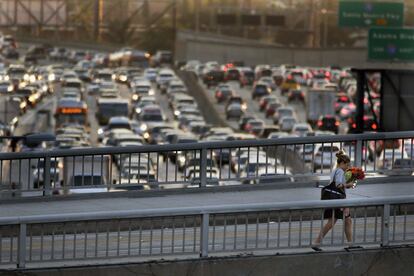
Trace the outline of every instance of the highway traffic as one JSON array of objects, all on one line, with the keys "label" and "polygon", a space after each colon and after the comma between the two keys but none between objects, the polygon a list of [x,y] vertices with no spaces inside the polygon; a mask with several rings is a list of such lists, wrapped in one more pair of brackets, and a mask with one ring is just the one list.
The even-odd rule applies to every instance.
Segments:
[{"label": "highway traffic", "polygon": [[[2,44],[3,68],[0,72],[0,87],[4,87],[0,101],[0,111],[4,114],[3,133],[19,136],[39,132],[47,132],[55,134],[55,141],[30,144],[12,139],[4,144],[7,151],[40,152],[45,150],[117,147],[137,147],[145,145],[173,145],[194,143],[318,136],[352,133],[355,129],[355,104],[356,82],[349,68],[329,67],[320,68],[292,65],[245,65],[241,60],[222,64],[212,61],[204,63],[194,60],[175,64],[170,51],[160,51],[154,55],[130,48],[124,48],[113,53],[106,53],[58,47],[51,48],[41,45],[19,45],[12,37],[7,36],[11,42]],[[198,187],[203,166],[207,166],[208,186],[296,181],[294,174],[319,173],[323,175],[331,171],[335,162],[335,154],[342,148],[354,159],[356,154],[356,142],[350,142],[288,145],[280,147],[252,147],[209,150],[202,165],[200,152],[188,150],[167,152],[129,153],[114,155],[55,157],[49,163],[40,158],[2,161],[0,181],[12,187],[19,187],[36,192],[44,188],[44,170],[50,170],[50,178],[55,194],[77,192],[76,188],[92,188],[94,192],[107,190],[107,186],[116,187],[127,184],[137,189],[151,189],[185,187]],[[364,169],[376,172],[393,168],[412,169],[412,140],[397,139],[393,141],[365,141],[362,149]],[[365,98],[365,131],[374,132],[378,129],[379,104],[379,79],[377,74],[368,75],[370,91]],[[194,78],[197,92],[189,91],[188,78],[181,79],[182,74]],[[212,112],[220,117],[225,126],[216,123],[209,118]],[[200,93],[206,94],[207,102],[201,97]]]}]

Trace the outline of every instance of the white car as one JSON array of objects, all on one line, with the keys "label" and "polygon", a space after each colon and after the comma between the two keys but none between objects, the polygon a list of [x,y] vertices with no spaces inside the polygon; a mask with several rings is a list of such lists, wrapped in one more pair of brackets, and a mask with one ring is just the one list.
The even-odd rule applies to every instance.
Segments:
[{"label": "white car", "polygon": [[296,118],[292,117],[283,117],[280,122],[279,125],[281,131],[289,132],[292,131],[292,130],[294,126],[297,122]]},{"label": "white car", "polygon": [[314,165],[313,168],[314,172],[315,172],[320,169],[328,168],[328,169],[333,167],[336,161],[336,153],[338,153],[340,149],[340,144],[338,143],[329,144],[331,143],[327,144],[319,144],[315,145],[314,159],[313,161]]}]

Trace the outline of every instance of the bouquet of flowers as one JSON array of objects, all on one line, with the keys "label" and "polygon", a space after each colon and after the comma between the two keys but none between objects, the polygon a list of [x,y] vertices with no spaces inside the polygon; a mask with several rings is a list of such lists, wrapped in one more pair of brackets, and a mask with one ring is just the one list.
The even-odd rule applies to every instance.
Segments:
[{"label": "bouquet of flowers", "polygon": [[345,174],[345,179],[347,183],[350,182],[355,182],[358,180],[362,180],[365,178],[365,174],[362,168],[357,167],[353,167],[349,169],[348,169]]}]

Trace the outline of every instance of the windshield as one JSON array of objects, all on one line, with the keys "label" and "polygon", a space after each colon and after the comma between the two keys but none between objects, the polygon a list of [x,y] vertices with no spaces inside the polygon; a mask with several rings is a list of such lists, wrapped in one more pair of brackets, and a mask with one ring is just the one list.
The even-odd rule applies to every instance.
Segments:
[{"label": "windshield", "polygon": [[163,121],[163,118],[161,114],[142,114],[140,117],[141,120],[144,121],[155,121],[159,122]]}]

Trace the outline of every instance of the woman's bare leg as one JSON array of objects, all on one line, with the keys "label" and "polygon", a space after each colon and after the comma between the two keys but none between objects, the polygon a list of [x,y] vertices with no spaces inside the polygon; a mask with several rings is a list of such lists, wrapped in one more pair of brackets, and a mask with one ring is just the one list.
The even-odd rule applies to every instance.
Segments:
[{"label": "woman's bare leg", "polygon": [[319,234],[314,243],[315,245],[319,245],[324,237],[330,230],[333,227],[337,220],[336,218],[329,218],[328,221],[321,230]]},{"label": "woman's bare leg", "polygon": [[352,243],[352,218],[350,216],[350,210],[349,208],[345,208],[344,210],[345,224],[345,233],[348,243]]}]

